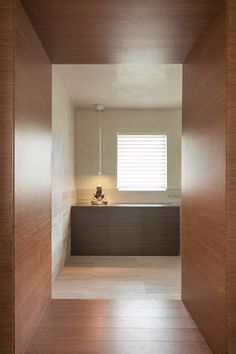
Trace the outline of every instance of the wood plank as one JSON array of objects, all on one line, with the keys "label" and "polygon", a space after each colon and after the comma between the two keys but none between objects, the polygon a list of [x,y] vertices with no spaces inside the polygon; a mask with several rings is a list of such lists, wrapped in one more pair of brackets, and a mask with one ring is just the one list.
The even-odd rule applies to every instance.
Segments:
[{"label": "wood plank", "polygon": [[[136,318],[132,317],[126,312],[134,305],[132,300],[115,301],[97,300],[90,301],[86,300],[53,300],[50,304],[26,352],[28,354],[61,353],[59,354],[72,353],[80,353],[121,354],[134,352],[139,353],[153,354],[158,352],[168,354],[190,354],[210,354],[211,352],[205,343],[198,329],[193,327],[189,327],[189,320],[191,324],[191,318],[180,301],[156,301],[152,302],[151,307],[148,301],[141,301],[142,306],[137,307],[138,303],[135,303]],[[172,310],[176,310],[180,309],[186,311],[186,318],[178,317],[158,319],[158,311],[167,309]],[[81,317],[81,311],[86,308],[86,317]],[[150,309],[152,310],[147,317],[143,317],[144,312],[148,313]],[[106,315],[112,310],[114,310],[112,317]],[[85,318],[85,326],[83,326],[82,318]],[[168,307],[174,305],[174,308]],[[94,315],[100,313],[100,316]],[[174,324],[171,328],[171,322]],[[123,310],[124,305],[125,313]]]},{"label": "wood plank", "polygon": [[[198,329],[194,328],[187,328],[183,329],[175,328],[158,328],[160,329],[144,328],[107,328],[96,327],[84,328],[80,327],[78,332],[78,328],[69,326],[68,324],[66,336],[66,341],[80,344],[78,343],[85,341],[105,342],[110,341],[115,341],[119,342],[124,341],[133,341],[140,342],[153,341],[188,342],[202,342],[204,341]],[[37,340],[40,342],[44,341],[47,342],[51,342],[56,339],[58,347],[65,339],[65,327],[48,327],[44,328],[40,327],[37,330]]]},{"label": "wood plank", "polygon": [[13,155],[14,119],[14,23],[15,1],[1,0],[0,3],[0,94],[0,197],[0,277],[0,306],[1,310],[0,323],[0,352],[6,354],[12,354],[14,351],[14,288],[13,284],[14,274],[14,252],[13,207]]},{"label": "wood plank", "polygon": [[25,353],[28,354],[68,354],[68,348],[70,354],[76,353],[77,354],[91,353],[102,354],[134,354],[155,354],[159,353],[168,354],[212,354],[212,352],[206,347],[205,343],[185,342],[128,342],[115,342],[111,341],[107,342],[88,342],[72,343],[74,342],[62,346],[61,342],[59,346],[55,340],[54,344],[50,343],[46,344],[42,343],[39,347],[37,342]]},{"label": "wood plank", "polygon": [[227,262],[226,219],[225,215],[226,207],[226,83],[225,6],[225,1],[222,6],[212,19],[208,27],[199,39],[184,63],[183,96],[183,112],[182,199],[182,294],[183,300],[215,354],[227,353],[227,315],[226,308],[227,286]]},{"label": "wood plank", "polygon": [[14,180],[15,198],[15,215],[14,219],[15,239],[15,326],[16,336],[15,340],[16,346],[15,353],[23,353],[36,327],[51,296],[51,241],[50,237],[51,229],[51,195],[50,191],[51,181],[50,171],[51,157],[51,65],[45,52],[20,2],[17,1],[16,20],[15,86],[15,155],[14,168],[15,176]]},{"label": "wood plank", "polygon": [[86,309],[92,310],[105,309],[103,308],[109,309],[113,309],[118,306],[119,307],[126,308],[131,309],[129,308],[137,309],[141,307],[148,309],[157,309],[162,308],[160,309],[170,308],[185,309],[185,308],[181,301],[177,300],[165,300],[147,299],[149,300],[143,299],[141,300],[137,299],[133,299],[132,301],[124,299],[116,300],[103,300],[105,301],[99,300],[72,300],[68,301],[66,298],[61,300],[51,300],[50,304],[47,309],[44,315],[48,315],[54,312],[54,315],[60,315],[60,311],[64,308],[69,311],[78,309],[82,309],[86,311]]},{"label": "wood plank", "polygon": [[34,0],[22,0],[23,4],[52,62],[59,64],[103,64],[131,62],[182,63],[210,18],[219,1],[209,0],[145,0],[134,0],[130,1],[120,0],[105,1],[105,0],[71,1],[69,6],[67,0],[43,0],[35,2]]},{"label": "wood plank", "polygon": [[228,324],[228,354],[234,354],[236,351],[236,162],[235,158],[236,154],[236,35],[236,0],[230,0],[226,3],[228,4],[227,13],[227,92],[227,231],[228,241],[227,245],[228,251],[228,287],[227,292]]},{"label": "wood plank", "polygon": [[[117,309],[116,304],[106,305],[105,300],[89,300],[52,300],[52,304],[49,308],[46,313],[47,316],[54,316],[55,311],[57,315],[78,316],[83,316],[87,315],[91,316],[112,316],[117,315]],[[177,317],[183,317],[187,318],[189,315],[185,308],[161,307],[154,308],[150,307],[141,307],[139,310],[137,307],[127,306],[122,306],[119,310],[119,316],[127,317],[156,317],[160,318]],[[83,301],[82,306],[79,303],[79,301]],[[94,301],[96,306],[93,306],[93,301]],[[86,301],[88,301],[87,305]]]},{"label": "wood plank", "polygon": [[[189,317],[151,317],[141,317],[139,318],[135,317],[113,316],[92,316],[94,315],[76,316],[63,315],[61,316],[54,315],[52,316],[44,316],[40,324],[41,328],[59,328],[67,327],[74,328],[116,328],[124,328],[161,329],[174,328],[178,329],[182,328],[197,328],[193,320]],[[63,321],[61,321],[61,317],[63,317]]]}]

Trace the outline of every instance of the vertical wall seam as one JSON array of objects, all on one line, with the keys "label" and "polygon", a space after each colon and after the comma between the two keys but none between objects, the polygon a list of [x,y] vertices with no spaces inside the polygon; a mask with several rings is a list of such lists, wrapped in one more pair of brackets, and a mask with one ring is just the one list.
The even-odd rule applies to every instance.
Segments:
[{"label": "vertical wall seam", "polygon": [[13,273],[12,277],[13,285],[12,283],[13,295],[12,299],[13,317],[13,323],[12,321],[13,327],[12,329],[13,333],[13,353],[15,353],[15,77],[16,49],[16,0],[14,0],[13,7],[13,62],[13,123],[12,146],[12,167],[13,175],[12,179],[13,201],[13,228],[12,261]]},{"label": "vertical wall seam", "polygon": [[225,65],[226,71],[225,94],[226,92],[225,99],[225,126],[226,132],[225,130],[226,142],[226,169],[225,174],[226,182],[225,186],[226,192],[225,190],[226,196],[226,206],[225,210],[226,230],[226,330],[227,336],[226,341],[226,348],[228,354],[229,352],[229,315],[228,317],[229,311],[229,270],[228,272],[229,264],[229,245],[228,222],[228,218],[229,198],[228,177],[229,173],[228,168],[229,144],[229,137],[228,130],[229,132],[228,111],[228,27],[229,19],[228,21],[229,13],[228,15],[229,7],[229,2],[230,1],[226,0],[225,27]]}]

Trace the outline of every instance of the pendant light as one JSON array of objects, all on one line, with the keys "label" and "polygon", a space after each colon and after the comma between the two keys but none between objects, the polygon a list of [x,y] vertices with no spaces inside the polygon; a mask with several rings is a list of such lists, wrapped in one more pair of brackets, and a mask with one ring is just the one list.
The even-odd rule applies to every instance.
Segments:
[{"label": "pendant light", "polygon": [[102,112],[104,109],[104,107],[100,104],[95,104],[95,108],[98,113],[98,137],[99,143],[98,150],[99,154],[98,167],[98,175],[101,175],[102,173]]}]

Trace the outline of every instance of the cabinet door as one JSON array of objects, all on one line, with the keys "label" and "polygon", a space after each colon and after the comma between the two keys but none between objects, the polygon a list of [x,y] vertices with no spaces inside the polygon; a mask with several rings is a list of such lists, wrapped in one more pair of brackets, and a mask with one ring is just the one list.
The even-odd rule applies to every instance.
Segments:
[{"label": "cabinet door", "polygon": [[71,224],[71,255],[105,255],[109,254],[108,242],[107,221],[107,207],[72,207]]},{"label": "cabinet door", "polygon": [[142,208],[138,207],[110,207],[108,213],[108,225],[110,244],[110,254],[115,255],[142,255],[142,231],[143,227]]},{"label": "cabinet door", "polygon": [[180,246],[179,225],[179,207],[148,207],[144,208],[143,217],[143,255],[178,255]]}]

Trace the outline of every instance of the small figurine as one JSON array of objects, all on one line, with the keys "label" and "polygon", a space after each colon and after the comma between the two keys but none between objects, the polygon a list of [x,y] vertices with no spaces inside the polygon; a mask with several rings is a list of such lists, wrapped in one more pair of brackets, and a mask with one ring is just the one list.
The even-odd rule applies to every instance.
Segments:
[{"label": "small figurine", "polygon": [[103,191],[102,185],[98,184],[100,185],[97,185],[96,190],[96,194],[95,192],[92,201],[91,199],[91,204],[94,205],[105,205],[109,202],[106,199],[105,195]]}]

